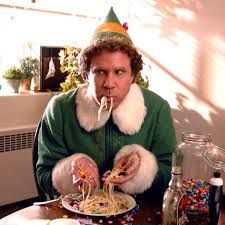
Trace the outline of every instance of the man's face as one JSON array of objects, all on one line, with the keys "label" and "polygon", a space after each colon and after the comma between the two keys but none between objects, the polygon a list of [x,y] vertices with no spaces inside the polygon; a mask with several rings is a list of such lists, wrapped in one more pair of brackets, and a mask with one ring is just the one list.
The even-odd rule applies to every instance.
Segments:
[{"label": "man's face", "polygon": [[103,96],[107,96],[108,108],[110,107],[110,99],[113,98],[113,109],[115,109],[121,102],[127,94],[134,79],[134,77],[131,70],[130,59],[127,55],[119,51],[115,52],[110,52],[104,51],[100,54],[92,58],[91,62],[89,76],[88,74],[89,87],[94,98],[99,102]]}]

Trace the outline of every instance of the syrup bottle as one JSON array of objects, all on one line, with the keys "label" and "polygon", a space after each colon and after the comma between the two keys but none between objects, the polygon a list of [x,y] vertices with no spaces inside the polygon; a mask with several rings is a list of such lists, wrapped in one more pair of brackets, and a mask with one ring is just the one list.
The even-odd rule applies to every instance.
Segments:
[{"label": "syrup bottle", "polygon": [[210,180],[209,197],[209,211],[210,221],[210,225],[219,225],[219,221],[221,205],[221,200],[223,193],[223,180],[220,176],[220,172],[216,171],[218,172],[214,172],[213,176]]},{"label": "syrup bottle", "polygon": [[172,166],[171,179],[169,183],[169,187],[167,189],[164,194],[163,200],[162,215],[162,219],[163,225],[184,225],[186,220],[186,207],[185,200],[186,194],[184,190],[183,189],[183,171],[182,167],[183,157],[183,153],[178,148],[174,153],[173,151],[172,160]]}]

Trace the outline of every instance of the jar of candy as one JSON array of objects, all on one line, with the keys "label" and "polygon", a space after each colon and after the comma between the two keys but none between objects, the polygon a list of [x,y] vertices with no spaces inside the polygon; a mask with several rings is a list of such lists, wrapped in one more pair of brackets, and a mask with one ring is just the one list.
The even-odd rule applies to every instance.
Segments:
[{"label": "jar of candy", "polygon": [[200,134],[186,133],[182,133],[182,142],[177,147],[182,151],[184,156],[183,165],[183,185],[187,195],[186,202],[187,206],[186,210],[188,214],[193,214],[208,213],[208,206],[209,180],[213,173],[214,169],[209,166],[206,162],[203,157],[203,153],[207,151],[211,148],[212,144],[210,135]]}]

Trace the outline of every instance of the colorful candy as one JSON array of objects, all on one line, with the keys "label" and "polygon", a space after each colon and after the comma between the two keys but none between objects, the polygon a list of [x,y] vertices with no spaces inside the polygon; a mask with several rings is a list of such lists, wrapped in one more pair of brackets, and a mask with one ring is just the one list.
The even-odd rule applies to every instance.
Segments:
[{"label": "colorful candy", "polygon": [[196,179],[187,179],[183,180],[183,185],[187,195],[186,202],[187,206],[186,207],[187,213],[206,213],[208,212],[208,208],[209,188],[209,184],[206,182],[202,180]]}]

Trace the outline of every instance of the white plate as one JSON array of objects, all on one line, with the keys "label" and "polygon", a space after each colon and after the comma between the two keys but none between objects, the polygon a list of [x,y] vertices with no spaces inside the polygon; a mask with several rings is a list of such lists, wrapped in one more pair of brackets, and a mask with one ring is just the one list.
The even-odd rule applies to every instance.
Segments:
[{"label": "white plate", "polygon": [[71,198],[73,195],[74,194],[69,194],[65,196],[62,199],[62,203],[63,207],[70,211],[80,214],[88,216],[102,216],[106,217],[113,216],[125,213],[131,210],[136,206],[136,202],[134,198],[131,196],[127,194],[120,192],[116,192],[115,190],[114,194],[118,196],[126,199],[128,203],[128,208],[124,210],[120,211],[116,213],[110,213],[106,215],[107,214],[91,213],[86,213],[77,209],[72,207],[71,202]]}]

